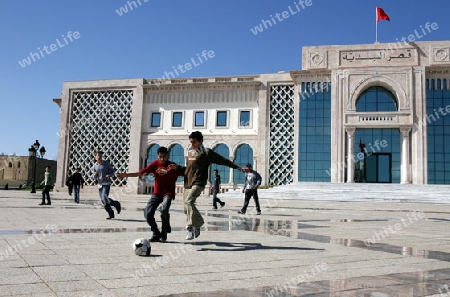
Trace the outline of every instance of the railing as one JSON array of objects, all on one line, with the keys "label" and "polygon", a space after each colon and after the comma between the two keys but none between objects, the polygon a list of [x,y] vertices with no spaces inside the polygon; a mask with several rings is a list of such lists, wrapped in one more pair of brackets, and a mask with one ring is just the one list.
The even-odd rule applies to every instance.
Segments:
[{"label": "railing", "polygon": [[359,116],[360,122],[375,121],[395,121],[397,120],[397,116]]},{"label": "railing", "polygon": [[370,113],[366,112],[362,113],[353,112],[351,113],[345,113],[345,126],[364,127],[397,127],[400,125],[413,125],[411,112],[388,112],[384,113],[380,112],[374,112]]}]

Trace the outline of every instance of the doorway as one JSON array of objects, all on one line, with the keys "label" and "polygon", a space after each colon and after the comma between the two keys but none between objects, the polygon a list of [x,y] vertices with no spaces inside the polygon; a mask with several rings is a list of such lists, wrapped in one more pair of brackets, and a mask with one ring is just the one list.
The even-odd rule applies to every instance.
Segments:
[{"label": "doorway", "polygon": [[372,183],[392,183],[392,153],[373,153],[366,156],[364,160],[364,170],[365,182]]}]

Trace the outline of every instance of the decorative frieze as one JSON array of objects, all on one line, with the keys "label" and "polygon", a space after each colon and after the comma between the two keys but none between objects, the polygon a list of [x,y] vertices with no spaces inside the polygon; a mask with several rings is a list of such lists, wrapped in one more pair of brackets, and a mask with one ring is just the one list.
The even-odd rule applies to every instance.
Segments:
[{"label": "decorative frieze", "polygon": [[328,60],[327,51],[311,51],[313,52],[308,52],[308,68],[311,69],[320,69],[327,68],[328,66]]},{"label": "decorative frieze", "polygon": [[431,47],[430,52],[430,64],[445,64],[450,63],[450,47]]}]

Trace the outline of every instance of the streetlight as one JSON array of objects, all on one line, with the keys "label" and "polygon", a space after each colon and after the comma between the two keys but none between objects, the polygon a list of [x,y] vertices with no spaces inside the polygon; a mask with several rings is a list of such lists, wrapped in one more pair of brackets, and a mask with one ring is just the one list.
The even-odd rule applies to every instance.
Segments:
[{"label": "streetlight", "polygon": [[38,140],[36,140],[36,142],[28,149],[30,158],[34,159],[34,164],[33,177],[31,189],[31,193],[36,193],[36,187],[35,189],[36,183],[35,185],[36,177],[36,169],[37,165],[36,163],[38,149],[40,156],[42,159],[46,152],[45,147],[41,147],[41,148],[39,151],[40,146],[40,144]]}]

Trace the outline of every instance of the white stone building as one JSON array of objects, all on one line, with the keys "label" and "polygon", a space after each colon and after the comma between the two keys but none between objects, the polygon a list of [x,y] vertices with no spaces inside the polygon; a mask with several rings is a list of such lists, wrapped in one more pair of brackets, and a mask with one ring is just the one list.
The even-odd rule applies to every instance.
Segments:
[{"label": "white stone building", "polygon": [[[62,187],[68,171],[80,165],[89,184],[93,182],[88,173],[95,149],[103,149],[118,171],[134,172],[145,166],[147,161],[155,159],[157,146],[168,146],[173,161],[182,164],[189,145],[188,134],[196,130],[203,132],[206,146],[242,165],[250,162],[262,176],[265,184],[277,185],[300,181],[343,182],[431,183],[450,184],[450,119],[447,115],[450,111],[450,41],[304,47],[302,51],[302,69],[284,73],[223,77],[156,79],[132,79],[65,82],[61,97],[53,100],[61,106],[61,122],[57,177],[58,186]],[[219,172],[225,187],[234,187],[242,182],[243,174],[219,165]],[[146,191],[144,182],[128,179],[129,191],[142,193]],[[127,181],[115,180],[116,186],[123,186]]]}]

